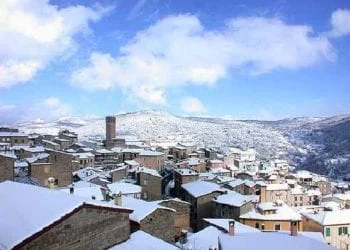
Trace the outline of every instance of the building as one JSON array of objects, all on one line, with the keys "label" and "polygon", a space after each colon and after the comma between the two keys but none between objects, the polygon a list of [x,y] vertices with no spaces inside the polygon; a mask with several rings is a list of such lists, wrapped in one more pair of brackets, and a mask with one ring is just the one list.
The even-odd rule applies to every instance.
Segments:
[{"label": "building", "polygon": [[162,198],[162,178],[161,176],[156,170],[144,167],[139,167],[137,171],[137,184],[141,186],[142,188],[142,199],[150,201],[157,200],[158,200]]},{"label": "building", "polygon": [[133,209],[133,213],[131,213],[129,217],[130,221],[130,226],[131,232],[135,232],[141,230],[153,236],[161,239],[167,242],[173,243],[175,239],[175,216],[176,210],[161,206],[154,202],[148,202],[143,200],[137,199],[131,197],[121,196],[119,200],[118,195],[113,202],[123,206]]},{"label": "building", "polygon": [[71,154],[64,152],[60,151],[50,150],[48,158],[44,158],[42,162],[35,162],[29,164],[29,170],[31,177],[35,178],[42,186],[49,186],[49,178],[54,178],[54,186],[61,187],[66,186],[72,183],[73,157]]},{"label": "building", "polygon": [[181,186],[183,190],[182,195],[182,199],[190,203],[191,205],[191,211],[190,215],[191,223],[191,228],[195,231],[203,228],[203,223],[202,218],[209,218],[213,216],[214,206],[212,200],[216,197],[220,195],[224,192],[219,185],[210,182],[202,181],[195,181],[189,183],[183,184]]},{"label": "building", "polygon": [[140,164],[140,166],[145,167],[159,171],[161,171],[164,167],[164,162],[165,158],[164,157],[164,153],[155,151],[145,150],[140,152],[138,158],[136,158],[136,162],[137,160]]},{"label": "building", "polygon": [[254,201],[252,197],[248,196],[242,195],[233,191],[229,191],[227,194],[223,194],[218,196],[213,199],[214,205],[214,211],[215,209],[214,216],[216,218],[225,218],[230,219],[239,220],[240,216],[250,211],[254,206],[255,201]]},{"label": "building", "polygon": [[282,183],[284,184],[269,184],[264,188],[261,191],[261,196],[265,196],[265,201],[268,202],[274,202],[278,200],[281,200],[286,203],[289,204],[291,203],[290,200],[292,196],[291,197],[291,193],[290,186],[286,183]]},{"label": "building", "polygon": [[29,139],[27,134],[20,132],[17,131],[19,130],[11,130],[7,132],[6,131],[2,132],[0,132],[0,142],[3,143],[10,143],[11,146],[22,145],[30,145]]},{"label": "building", "polygon": [[107,116],[106,119],[106,138],[105,145],[107,148],[111,148],[114,147],[114,141],[113,141],[116,137],[116,117],[114,116]]},{"label": "building", "polygon": [[182,197],[182,190],[181,186],[184,184],[191,182],[196,181],[199,179],[199,175],[198,172],[195,171],[190,169],[184,168],[180,168],[182,169],[175,169],[173,170],[174,180],[174,188],[175,196],[179,198]]},{"label": "building", "polygon": [[110,171],[110,174],[112,178],[112,182],[120,181],[121,180],[127,176],[127,166],[119,166],[121,167],[117,167],[117,168]]},{"label": "building", "polygon": [[44,188],[36,186],[7,181],[0,183],[0,198],[1,202],[0,211],[0,241],[1,249],[105,249],[127,240],[130,234],[129,229],[129,215],[132,210],[109,204],[85,199],[59,191]]},{"label": "building", "polygon": [[263,231],[289,231],[292,222],[296,223],[298,232],[303,230],[302,219],[300,215],[282,201],[278,201],[276,202],[267,202],[258,204],[256,208],[253,209],[249,212],[240,216],[241,223],[260,229]]},{"label": "building", "polygon": [[114,182],[110,184],[107,184],[107,186],[110,192],[109,192],[111,196],[120,195],[131,197],[138,199],[140,199],[141,198],[142,188],[141,186],[129,183],[123,182]]},{"label": "building", "polygon": [[104,168],[113,169],[117,166],[118,162],[118,160],[117,153],[114,152],[110,150],[104,148],[102,149],[95,150],[94,154],[95,156],[94,163],[95,167],[100,167]]},{"label": "building", "polygon": [[60,139],[64,139],[69,141],[70,142],[70,146],[78,141],[78,136],[75,132],[71,132],[71,131],[64,129],[66,130],[63,130],[59,131],[58,136]]},{"label": "building", "polygon": [[175,210],[175,238],[178,239],[184,231],[190,231],[190,203],[183,201],[177,198],[173,198],[175,199],[161,200],[155,202],[161,206],[170,208]]},{"label": "building", "polygon": [[14,180],[14,168],[17,157],[13,154],[4,153],[0,152],[0,182],[2,182],[8,180]]},{"label": "building", "polygon": [[343,209],[345,210],[329,211],[325,211],[310,213],[302,213],[304,231],[321,232],[323,235],[327,243],[339,249],[350,249],[350,240],[348,235],[350,228],[350,209]]}]

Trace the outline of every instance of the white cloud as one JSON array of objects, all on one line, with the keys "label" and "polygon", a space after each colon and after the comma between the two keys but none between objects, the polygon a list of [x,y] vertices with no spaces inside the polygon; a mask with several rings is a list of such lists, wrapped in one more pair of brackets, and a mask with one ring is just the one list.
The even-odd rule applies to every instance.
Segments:
[{"label": "white cloud", "polygon": [[181,104],[180,102],[181,110],[184,111],[186,113],[205,113],[206,111],[206,110],[203,104],[198,98],[192,96],[188,96],[181,99]]},{"label": "white cloud", "polygon": [[263,74],[279,69],[296,69],[311,66],[323,61],[334,60],[336,56],[328,39],[314,34],[311,27],[306,25],[290,25],[277,18],[263,18],[259,17],[243,18],[236,18],[228,21],[226,26],[214,30],[206,29],[197,17],[192,15],[178,15],[165,18],[144,30],[139,32],[126,44],[121,48],[118,56],[96,52],[92,53],[88,64],[80,68],[72,74],[71,84],[90,91],[95,90],[106,90],[114,88],[119,88],[128,95],[156,104],[165,104],[169,89],[174,89],[188,85],[199,85],[208,86],[213,85],[227,76],[230,70],[242,69],[250,74]]},{"label": "white cloud", "polygon": [[14,106],[16,105],[0,105],[0,115],[1,119],[0,123],[10,123],[22,121],[27,121],[42,120],[49,121],[58,119],[64,117],[71,116],[73,112],[71,106],[63,102],[57,97],[49,97],[30,104],[25,104]]},{"label": "white cloud", "polygon": [[54,59],[74,49],[76,45],[74,38],[75,35],[81,32],[88,32],[88,25],[90,21],[97,21],[109,8],[99,8],[94,9],[78,5],[60,9],[56,6],[50,4],[48,0],[1,0],[0,7],[0,88],[7,87],[20,83],[24,83],[34,77],[36,73]]},{"label": "white cloud", "polygon": [[332,13],[331,21],[332,27],[332,29],[330,33],[330,36],[335,37],[343,36],[345,35],[349,35],[350,33],[350,10],[348,9],[338,9]]}]

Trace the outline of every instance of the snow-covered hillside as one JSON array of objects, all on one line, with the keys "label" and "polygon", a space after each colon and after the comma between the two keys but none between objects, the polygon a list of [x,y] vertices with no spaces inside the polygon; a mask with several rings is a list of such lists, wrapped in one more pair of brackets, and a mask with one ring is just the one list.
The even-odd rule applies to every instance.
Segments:
[{"label": "snow-covered hillside", "polygon": [[[289,159],[292,164],[300,164],[308,160],[310,155],[318,155],[324,152],[327,147],[324,138],[327,134],[328,130],[336,126],[345,122],[350,122],[350,116],[339,116],[327,118],[310,117],[294,118],[286,119],[278,121],[240,121],[211,118],[189,117],[180,117],[161,110],[151,110],[117,115],[117,133],[122,136],[129,135],[160,142],[166,141],[189,142],[194,142],[201,146],[211,146],[226,150],[230,147],[254,147],[260,155],[261,158],[280,157]],[[84,119],[76,117],[71,118],[67,117],[54,122],[46,122],[40,121],[15,124],[21,129],[29,133],[35,132],[40,133],[56,134],[61,129],[66,128],[78,133],[80,139],[85,139],[91,137],[105,138],[105,123],[104,118],[88,118]],[[342,155],[330,155],[322,161],[339,157],[347,157],[343,151]]]}]

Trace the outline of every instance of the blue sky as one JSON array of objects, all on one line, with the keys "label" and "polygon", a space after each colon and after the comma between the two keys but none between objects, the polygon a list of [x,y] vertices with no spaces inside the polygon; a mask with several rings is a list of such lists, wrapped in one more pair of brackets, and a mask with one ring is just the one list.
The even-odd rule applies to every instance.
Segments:
[{"label": "blue sky", "polygon": [[349,0],[291,1],[247,1],[217,0],[209,1],[171,0],[107,1],[24,0],[6,1],[0,3],[0,52],[0,123],[39,119],[52,120],[68,116],[100,116],[144,109],[164,109],[178,115],[193,115],[227,117],[238,119],[277,119],[300,116],[325,116],[350,113],[350,4]]}]

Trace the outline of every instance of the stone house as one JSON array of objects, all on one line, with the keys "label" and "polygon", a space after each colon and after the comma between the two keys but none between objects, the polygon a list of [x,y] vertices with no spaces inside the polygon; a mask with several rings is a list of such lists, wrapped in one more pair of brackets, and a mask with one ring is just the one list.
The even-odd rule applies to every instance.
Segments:
[{"label": "stone house", "polygon": [[349,234],[350,226],[350,209],[343,209],[345,210],[329,211],[325,211],[310,213],[302,213],[303,225],[304,231],[321,232],[323,235],[326,242],[331,245],[339,249],[348,249],[350,246]]},{"label": "stone house", "polygon": [[303,225],[302,221],[301,216],[285,203],[282,201],[278,201],[276,202],[267,202],[258,204],[256,208],[254,208],[250,211],[240,216],[240,222],[249,226],[257,228],[263,231],[290,231],[291,222],[296,222],[298,231],[303,231]]},{"label": "stone house", "polygon": [[151,235],[161,239],[172,244],[175,240],[175,217],[176,211],[173,209],[161,206],[154,202],[148,202],[143,200],[137,199],[130,197],[123,196],[119,198],[117,196],[114,201],[114,203],[120,205],[133,209],[133,213],[131,213],[129,217],[130,221],[130,228],[132,233],[141,230]]},{"label": "stone house", "polygon": [[190,222],[191,228],[195,231],[203,228],[203,218],[210,218],[213,216],[214,208],[212,200],[216,197],[220,195],[224,192],[219,185],[210,182],[202,181],[194,181],[186,184],[182,184],[182,200],[189,202],[191,205],[190,218]]},{"label": "stone house", "polygon": [[60,148],[60,150],[64,150],[68,148],[72,145],[72,142],[70,140],[61,138],[55,138],[53,141],[58,144],[59,144]]},{"label": "stone house", "polygon": [[29,171],[32,177],[39,181],[42,186],[49,186],[48,178],[54,178],[54,186],[61,187],[66,186],[72,183],[73,158],[71,154],[60,151],[48,150],[49,155],[44,162],[38,163],[37,162],[29,164]]},{"label": "stone house", "polygon": [[244,193],[245,187],[245,182],[243,180],[239,179],[236,179],[234,180],[224,184],[223,187],[227,189],[231,190],[243,195],[246,193]]},{"label": "stone house", "polygon": [[44,140],[43,138],[42,143],[42,145],[46,148],[56,150],[60,150],[60,144],[57,143],[49,140]]},{"label": "stone house", "polygon": [[213,199],[214,205],[214,217],[217,218],[222,218],[233,219],[238,221],[241,215],[246,213],[250,211],[254,206],[254,200],[249,196],[242,195],[233,191],[230,191],[225,194],[220,195],[216,197]]},{"label": "stone house", "polygon": [[314,183],[319,189],[323,196],[324,195],[328,195],[332,193],[332,187],[330,182],[325,180],[319,180]]},{"label": "stone house", "polygon": [[30,145],[30,142],[27,134],[20,132],[19,133],[17,129],[17,132],[0,132],[0,142],[5,143],[10,143],[11,146],[22,145]]},{"label": "stone house", "polygon": [[102,148],[104,149],[101,149],[95,150],[94,154],[95,156],[94,163],[95,167],[100,167],[114,169],[118,163],[118,157],[116,152],[106,149]]},{"label": "stone house", "polygon": [[183,201],[177,198],[173,198],[175,199],[163,200],[157,201],[158,204],[164,207],[167,207],[175,210],[176,211],[175,216],[175,237],[176,239],[180,237],[183,231],[184,230],[188,231],[191,229],[190,226],[190,203]]},{"label": "stone house", "polygon": [[127,176],[127,168],[126,166],[122,166],[120,167],[119,167],[110,171],[111,179],[112,177],[112,182],[120,181],[121,180]]},{"label": "stone house", "polygon": [[144,167],[139,167],[137,171],[137,184],[141,186],[142,188],[142,199],[150,201],[162,199],[162,178],[161,176],[156,170]]},{"label": "stone house", "polygon": [[107,184],[107,188],[109,189],[109,193],[112,197],[116,195],[121,195],[134,198],[136,199],[140,199],[141,197],[142,192],[142,188],[141,186],[130,183],[122,182],[114,182],[110,184]]},{"label": "stone house", "polygon": [[268,202],[274,202],[278,200],[281,200],[286,203],[289,204],[291,203],[290,200],[292,196],[291,195],[291,190],[288,184],[286,183],[282,184],[268,184],[261,192],[261,196],[265,195],[265,201]]},{"label": "stone house", "polygon": [[6,216],[1,218],[0,229],[0,244],[5,249],[105,249],[127,240],[130,234],[129,221],[129,215],[133,210],[107,204],[99,203],[62,192],[31,185],[7,181],[0,184],[1,210],[1,214]]},{"label": "stone house", "polygon": [[7,180],[13,180],[14,178],[14,170],[15,162],[17,159],[15,155],[13,154],[9,154],[1,153],[0,151],[0,182]]},{"label": "stone house", "polygon": [[165,158],[164,153],[155,151],[143,150],[145,151],[140,152],[139,157],[135,160],[139,162],[141,167],[145,167],[159,171],[161,171],[164,167],[164,162]]},{"label": "stone house", "polygon": [[199,179],[199,175],[198,172],[195,171],[187,168],[182,168],[178,169],[174,169],[173,171],[174,181],[174,188],[175,196],[179,198],[182,197],[182,190],[181,186],[184,184],[194,181],[196,181]]}]

